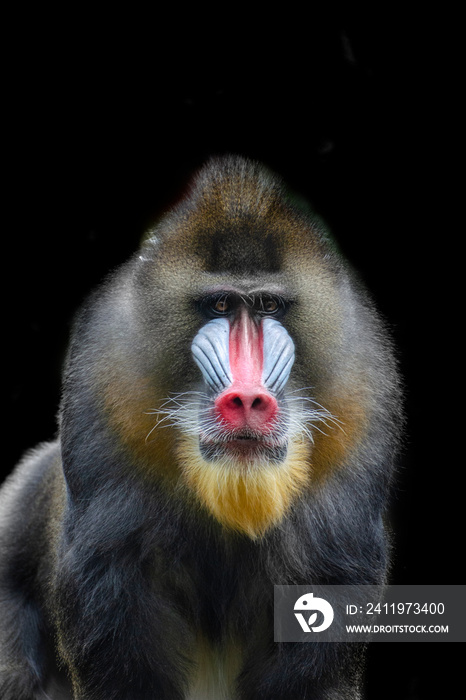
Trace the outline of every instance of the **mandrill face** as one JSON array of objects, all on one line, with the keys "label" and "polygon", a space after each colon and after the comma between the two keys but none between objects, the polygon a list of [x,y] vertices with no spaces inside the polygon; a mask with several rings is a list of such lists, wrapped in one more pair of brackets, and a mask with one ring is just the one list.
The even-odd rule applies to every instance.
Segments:
[{"label": "mandrill face", "polygon": [[276,317],[285,307],[282,299],[260,294],[254,298],[225,293],[207,299],[203,305],[206,313],[215,317],[204,325],[194,339],[192,346],[193,357],[202,373],[210,399],[200,418],[200,447],[202,456],[209,460],[227,458],[243,463],[264,459],[283,461],[287,451],[286,415],[278,406],[295,358],[294,342]]},{"label": "mandrill face", "polygon": [[[292,415],[286,395],[286,389],[295,358],[295,345],[290,335],[279,319],[285,316],[288,304],[283,297],[263,291],[248,292],[236,289],[209,293],[201,300],[200,307],[207,321],[194,337],[191,348],[193,358],[201,373],[203,382],[198,397],[196,426],[198,435],[184,436],[179,453],[186,481],[207,508],[225,525],[241,530],[254,537],[281,519],[297,493],[304,487],[309,475],[308,452],[302,439],[302,427],[292,435]],[[179,424],[182,431],[184,427],[181,413]]]},{"label": "mandrill face", "polygon": [[266,293],[242,294],[237,291],[223,291],[206,296],[201,305],[204,314],[211,317],[194,338],[191,349],[204,381],[204,394],[199,404],[199,431],[197,449],[185,443],[184,465],[186,478],[201,499],[220,521],[245,531],[253,536],[281,518],[291,501],[293,494],[306,482],[306,465],[302,460],[289,458],[289,413],[284,393],[295,358],[294,342],[278,318],[285,314],[287,306],[283,298]]}]

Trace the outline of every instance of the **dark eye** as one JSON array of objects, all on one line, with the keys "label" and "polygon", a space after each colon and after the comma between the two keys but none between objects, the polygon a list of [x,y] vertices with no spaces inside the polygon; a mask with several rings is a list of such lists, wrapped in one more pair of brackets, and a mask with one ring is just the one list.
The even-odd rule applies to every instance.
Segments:
[{"label": "dark eye", "polygon": [[268,295],[262,295],[259,300],[259,302],[256,306],[257,310],[260,314],[275,315],[279,313],[282,310],[283,304],[280,303],[280,299],[274,296]]},{"label": "dark eye", "polygon": [[230,306],[227,298],[223,298],[216,300],[212,305],[212,307],[213,311],[219,314],[225,314],[229,312],[230,308]]},{"label": "dark eye", "polygon": [[226,316],[232,313],[234,306],[233,300],[230,295],[224,294],[215,294],[207,296],[198,302],[201,313],[208,318],[213,318],[221,316]]},{"label": "dark eye", "polygon": [[272,298],[271,298],[264,300],[263,306],[263,310],[267,313],[274,313],[278,310],[279,306],[277,300]]}]

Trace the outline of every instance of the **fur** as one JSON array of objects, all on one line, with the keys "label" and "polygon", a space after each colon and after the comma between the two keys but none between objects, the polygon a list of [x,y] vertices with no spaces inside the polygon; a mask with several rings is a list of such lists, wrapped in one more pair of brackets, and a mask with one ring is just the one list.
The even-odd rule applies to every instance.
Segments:
[{"label": "fur", "polygon": [[[260,700],[356,700],[361,697],[362,650],[358,645],[273,643],[273,584],[376,584],[385,581],[390,549],[383,523],[402,423],[399,380],[391,340],[366,291],[338,255],[323,227],[289,200],[280,181],[255,163],[233,157],[212,161],[197,176],[188,195],[151,230],[138,253],[92,295],[76,319],[65,368],[58,440],[24,457],[0,494],[0,696],[5,700],[121,700]],[[286,299],[287,311],[281,322],[293,340],[296,358],[282,396],[276,440],[288,450],[278,453],[271,437],[270,460],[242,460],[240,469],[223,458],[202,456],[198,442],[200,430],[212,430],[203,408],[211,399],[191,354],[191,344],[202,325],[198,300],[218,289],[235,291],[243,299],[255,299],[262,289]]]},{"label": "fur", "polygon": [[240,469],[236,463],[225,458],[214,462],[205,460],[201,457],[198,445],[191,439],[180,440],[179,459],[187,486],[192,490],[217,520],[226,526],[244,533],[254,539],[263,535],[265,531],[281,522],[297,496],[309,482],[309,449],[306,443],[290,445],[290,452],[285,461],[278,464],[267,462],[263,464],[254,462],[242,464]]}]

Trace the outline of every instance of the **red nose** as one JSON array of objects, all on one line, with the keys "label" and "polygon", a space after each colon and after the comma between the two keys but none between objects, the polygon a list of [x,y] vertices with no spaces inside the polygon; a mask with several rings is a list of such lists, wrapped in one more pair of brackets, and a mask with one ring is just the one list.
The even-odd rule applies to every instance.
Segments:
[{"label": "red nose", "polygon": [[220,418],[227,427],[236,429],[247,428],[258,431],[264,431],[269,428],[277,413],[278,407],[276,399],[263,387],[244,387],[232,385],[218,396],[215,402],[215,407]]}]

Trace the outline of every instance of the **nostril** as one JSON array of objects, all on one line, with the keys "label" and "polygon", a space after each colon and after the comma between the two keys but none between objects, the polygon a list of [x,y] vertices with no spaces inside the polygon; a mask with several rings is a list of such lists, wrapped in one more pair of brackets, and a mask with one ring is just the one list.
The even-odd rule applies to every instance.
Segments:
[{"label": "nostril", "polygon": [[277,401],[272,395],[261,387],[242,387],[235,390],[228,389],[219,396],[217,398],[215,402],[216,409],[221,420],[225,423],[236,428],[240,428],[249,427],[255,430],[261,430],[266,428],[275,419],[278,409]]}]

